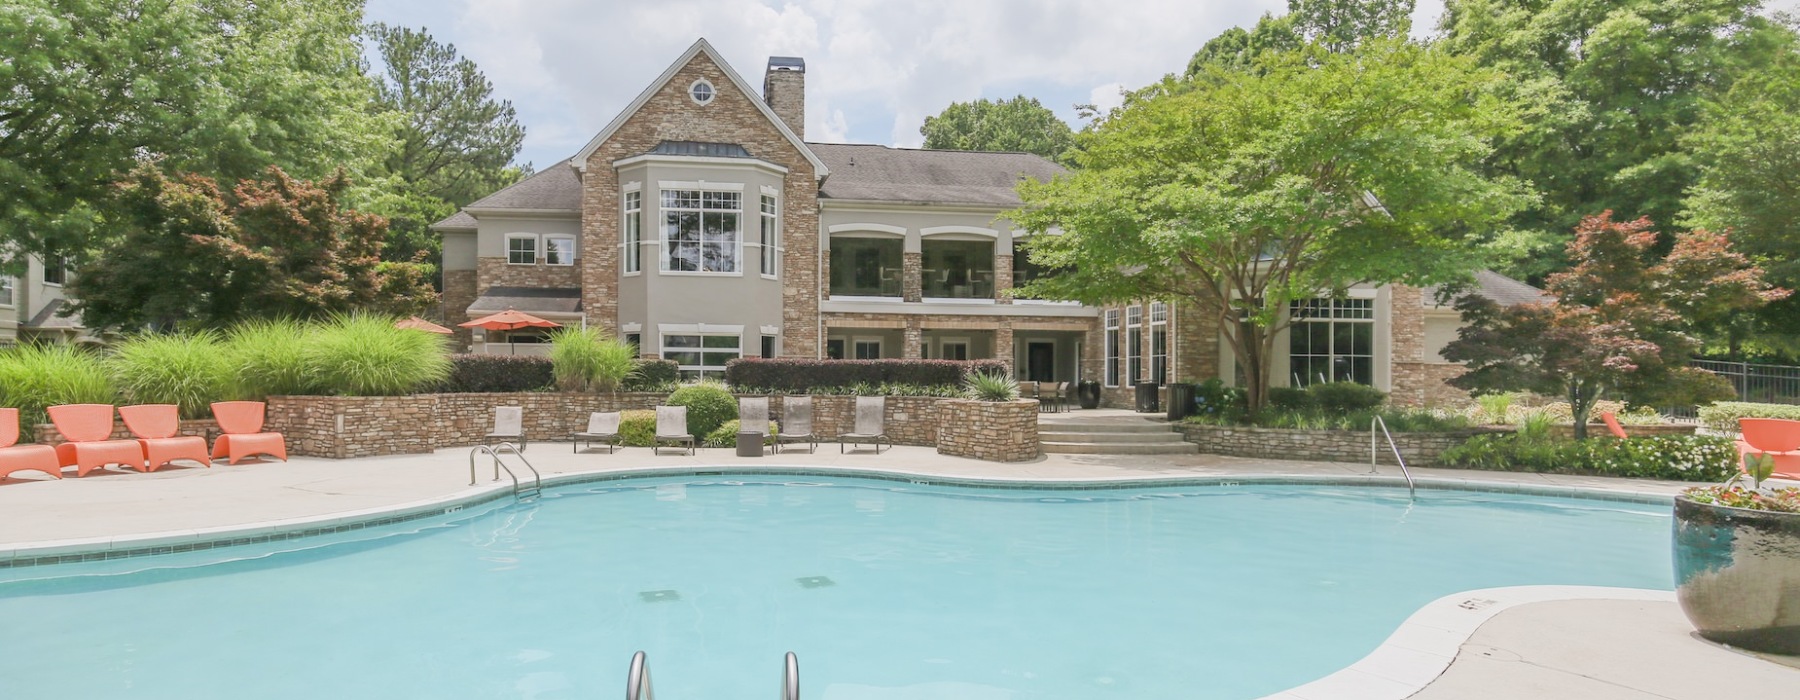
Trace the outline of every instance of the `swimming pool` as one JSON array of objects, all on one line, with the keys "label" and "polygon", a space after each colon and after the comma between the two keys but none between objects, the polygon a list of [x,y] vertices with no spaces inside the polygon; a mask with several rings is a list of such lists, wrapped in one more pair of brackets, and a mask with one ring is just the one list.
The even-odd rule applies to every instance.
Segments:
[{"label": "swimming pool", "polygon": [[1262,485],[1069,490],[976,489],[833,477],[709,476],[626,480],[560,487],[533,504],[498,506],[348,536],[99,564],[32,567],[7,573],[0,585],[0,695],[9,698],[616,698],[632,651],[648,651],[658,695],[671,699],[749,697],[773,692],[783,652],[798,652],[806,695],[826,700],[1255,698],[1330,674],[1368,653],[1416,608],[1442,595],[1479,587],[1566,583],[1671,589],[1667,506],[1456,491],[1422,491],[1415,503],[1402,490],[1348,486]]}]

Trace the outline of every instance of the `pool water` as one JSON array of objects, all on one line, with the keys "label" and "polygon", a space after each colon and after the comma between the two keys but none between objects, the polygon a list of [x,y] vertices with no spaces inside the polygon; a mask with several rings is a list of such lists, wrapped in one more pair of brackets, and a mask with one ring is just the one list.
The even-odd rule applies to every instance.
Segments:
[{"label": "pool water", "polygon": [[1437,597],[1473,588],[1531,584],[1580,584],[1670,589],[1667,506],[1466,492],[1425,491],[1412,503],[1401,490],[1345,486],[1206,486],[1087,491],[970,489],[854,479],[726,476],[605,482],[554,489],[541,499],[323,545],[305,540],[166,557],[15,570],[0,587],[0,698],[618,698],[632,651],[647,651],[657,696],[670,700],[757,698],[775,694],[784,651],[799,654],[803,694],[825,700],[1242,699],[1276,692],[1334,672],[1372,650],[1412,612]]}]

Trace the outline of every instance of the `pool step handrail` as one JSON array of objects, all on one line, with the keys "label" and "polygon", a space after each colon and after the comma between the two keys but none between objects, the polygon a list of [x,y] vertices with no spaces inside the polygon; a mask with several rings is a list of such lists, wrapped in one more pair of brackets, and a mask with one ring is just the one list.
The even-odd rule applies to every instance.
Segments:
[{"label": "pool step handrail", "polygon": [[[476,485],[475,460],[477,455],[485,453],[492,457],[494,465],[494,473],[493,480],[498,481],[500,471],[504,470],[511,479],[516,501],[541,496],[541,474],[527,460],[518,446],[509,442],[502,442],[494,445],[478,445],[473,448],[469,458],[471,479],[470,486]],[[527,486],[522,486],[516,473],[504,463],[500,455],[504,452],[508,452],[517,457],[533,475],[533,482]]]},{"label": "pool step handrail", "polygon": [[1409,489],[1409,497],[1416,495],[1415,485],[1408,468],[1393,438],[1381,416],[1377,415],[1372,418],[1370,432],[1370,443],[1371,447],[1370,456],[1371,474],[1378,473],[1377,466],[1378,444],[1376,437],[1377,427],[1381,434],[1385,436],[1388,444],[1400,467]]},{"label": "pool step handrail", "polygon": [[796,653],[790,651],[786,653],[784,661],[784,674],[780,700],[799,700],[799,673]]},{"label": "pool step handrail", "polygon": [[645,652],[640,650],[634,653],[629,666],[627,683],[626,700],[653,700],[653,690]]}]

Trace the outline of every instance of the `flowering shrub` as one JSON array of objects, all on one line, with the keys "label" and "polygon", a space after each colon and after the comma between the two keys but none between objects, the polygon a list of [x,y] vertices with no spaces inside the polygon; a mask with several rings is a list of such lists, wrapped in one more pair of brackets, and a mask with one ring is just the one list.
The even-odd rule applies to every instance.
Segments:
[{"label": "flowering shrub", "polygon": [[1682,493],[1694,502],[1755,510],[1791,513],[1800,513],[1800,488],[1786,488],[1770,491],[1745,488],[1740,485],[1693,487]]},{"label": "flowering shrub", "polygon": [[1723,438],[1699,436],[1654,436],[1617,440],[1603,438],[1579,441],[1508,434],[1478,435],[1443,454],[1441,458],[1446,465],[1491,470],[1599,474],[1614,476],[1689,481],[1720,481],[1736,473],[1738,454],[1732,441]]},{"label": "flowering shrub", "polygon": [[1718,402],[1698,409],[1698,417],[1710,429],[1725,433],[1735,433],[1739,430],[1738,418],[1772,418],[1800,420],[1800,405],[1773,404],[1745,402]]}]

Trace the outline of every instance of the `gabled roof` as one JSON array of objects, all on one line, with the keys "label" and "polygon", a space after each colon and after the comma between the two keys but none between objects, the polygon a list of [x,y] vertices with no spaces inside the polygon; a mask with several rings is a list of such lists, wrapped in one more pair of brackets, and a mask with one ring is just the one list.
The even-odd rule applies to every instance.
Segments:
[{"label": "gabled roof", "polygon": [[820,199],[831,199],[939,204],[963,204],[1010,208],[1022,205],[1015,187],[1022,177],[1045,181],[1068,171],[1063,167],[1035,154],[1011,152],[981,152],[893,148],[879,145],[810,143],[811,148],[830,166],[833,176],[821,186]]},{"label": "gabled roof", "polygon": [[83,328],[79,318],[68,315],[67,302],[63,299],[52,299],[36,314],[23,325],[24,328],[34,330],[53,330],[76,331]]},{"label": "gabled roof", "polygon": [[459,209],[455,214],[431,225],[429,228],[440,231],[473,231],[478,229],[478,222],[473,216]]},{"label": "gabled roof", "polygon": [[554,165],[472,203],[456,213],[430,226],[432,230],[476,230],[477,219],[470,214],[469,210],[508,209],[547,212],[565,212],[578,216],[581,212],[582,187],[578,174],[562,161],[557,161]]},{"label": "gabled roof", "polygon": [[[1503,306],[1510,306],[1551,301],[1552,297],[1546,292],[1523,282],[1490,270],[1479,270],[1475,276],[1475,285],[1470,291],[1475,294],[1493,301]],[[1439,288],[1434,286],[1423,288],[1422,303],[1428,307],[1438,306],[1437,297]]]},{"label": "gabled roof", "polygon": [[746,96],[772,125],[813,165],[817,179],[823,179],[831,172],[826,165],[785,123],[769,106],[764,98],[731,67],[705,39],[701,38],[678,58],[634,100],[584,146],[569,162],[576,168],[584,168],[589,157],[635,114],[646,105],[655,94],[698,55],[703,53],[718,66],[740,93]]}]

